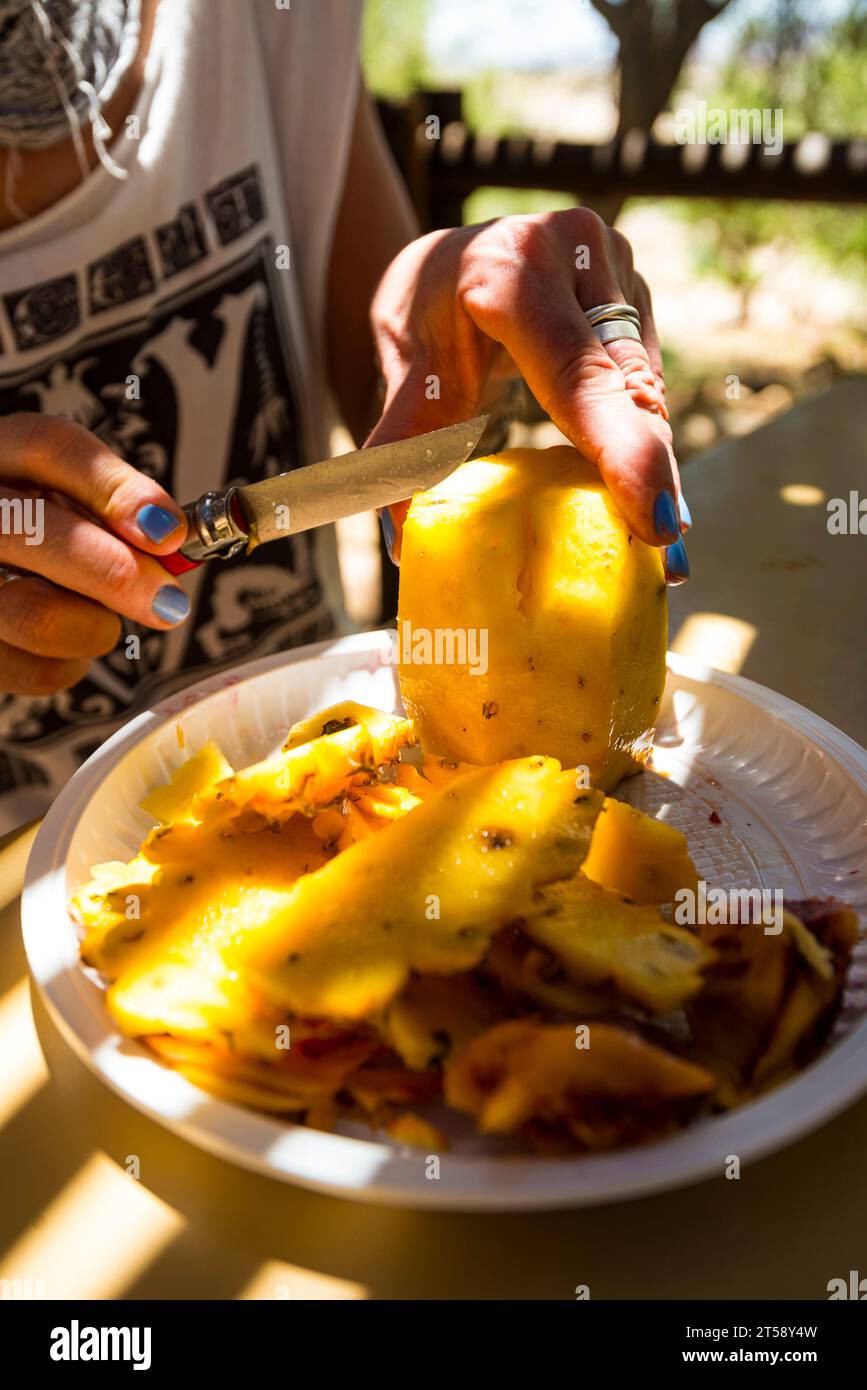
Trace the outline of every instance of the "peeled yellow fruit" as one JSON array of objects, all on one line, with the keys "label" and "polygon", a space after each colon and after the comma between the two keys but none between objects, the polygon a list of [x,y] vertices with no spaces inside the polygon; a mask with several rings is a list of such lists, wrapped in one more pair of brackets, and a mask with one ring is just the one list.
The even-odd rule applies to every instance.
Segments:
[{"label": "peeled yellow fruit", "polygon": [[452,975],[473,969],[486,953],[492,935],[514,916],[530,909],[535,888],[576,872],[585,857],[592,827],[602,799],[598,792],[576,792],[573,775],[552,759],[532,758],[474,771],[442,788],[386,829],[355,843],[318,870],[301,877],[282,906],[265,910],[254,933],[238,932],[224,955],[229,972],[246,981],[268,1006],[308,1018],[362,1019],[380,1013],[406,986],[411,974]]},{"label": "peeled yellow fruit", "polygon": [[540,753],[556,757],[564,767],[587,767],[595,784],[608,789],[647,758],[664,683],[667,624],[664,574],[660,552],[631,535],[594,467],[570,446],[545,450],[517,449],[466,463],[436,487],[415,496],[406,521],[402,545],[399,616],[400,683],[404,702],[427,751],[458,761],[485,764]]},{"label": "peeled yellow fruit", "polygon": [[86,929],[81,956],[111,981],[107,993],[108,1008],[122,1032],[134,1035],[172,1034],[201,1041],[227,1040],[247,1055],[274,1057],[275,1024],[287,1021],[285,1015],[264,1008],[260,995],[224,962],[227,944],[286,905],[300,876],[311,875],[330,858],[307,819],[300,816],[277,827],[276,832],[208,829],[185,820],[153,832],[130,865],[108,864],[72,896],[73,913]]},{"label": "peeled yellow fruit", "polygon": [[703,987],[702,969],[713,961],[713,953],[695,934],[667,922],[654,905],[628,902],[579,873],[566,881],[551,884],[537,891],[533,908],[520,923],[529,939],[550,952],[561,964],[568,979],[580,985],[614,985],[623,996],[661,1014],[672,1013]]},{"label": "peeled yellow fruit", "polygon": [[173,774],[168,784],[160,785],[152,789],[140,804],[140,808],[164,824],[169,824],[184,819],[195,819],[194,807],[196,799],[224,779],[232,776],[232,768],[216,744],[209,741],[201,750],[179,766]]},{"label": "peeled yellow fruit", "polygon": [[385,1128],[391,1139],[398,1143],[437,1152],[447,1151],[450,1147],[446,1136],[434,1125],[411,1112],[404,1112],[388,1122]]},{"label": "peeled yellow fruit", "polygon": [[285,820],[298,811],[310,816],[347,792],[357,780],[370,781],[382,764],[397,762],[401,748],[412,746],[418,741],[410,720],[346,701],[294,726],[280,751],[209,787],[200,797],[196,809],[213,823],[221,817],[229,818],[245,807],[275,820]]},{"label": "peeled yellow fruit", "polygon": [[586,1147],[609,1147],[623,1138],[636,1139],[668,1126],[679,1108],[695,1107],[714,1087],[713,1077],[703,1068],[672,1055],[635,1034],[607,1023],[589,1023],[587,1045],[582,1045],[572,1024],[545,1024],[529,1018],[502,1023],[473,1040],[446,1070],[445,1094],[450,1106],[475,1116],[482,1133],[513,1133],[534,1122],[565,1125]]},{"label": "peeled yellow fruit", "polygon": [[690,856],[685,836],[674,826],[649,816],[626,804],[607,797],[595,826],[587,858],[582,868],[585,875],[601,886],[628,897],[639,903],[673,903],[678,891],[685,888],[695,893],[698,885],[698,876]]},{"label": "peeled yellow fruit", "polygon": [[503,1014],[503,1005],[470,974],[449,977],[413,975],[407,987],[384,1012],[379,1026],[383,1037],[409,1068],[423,1070],[457,1054],[471,1039],[490,1028]]},{"label": "peeled yellow fruit", "polygon": [[271,1041],[270,1053],[258,1058],[243,1055],[235,1050],[234,1039],[220,1038],[217,1043],[190,1042],[167,1036],[154,1036],[146,1039],[150,1048],[193,1083],[228,1100],[279,1113],[289,1113],[327,1104],[344,1082],[375,1050],[375,1042],[350,1037],[338,1038],[324,1053],[321,1049],[312,1059],[300,1046],[277,1051]]}]

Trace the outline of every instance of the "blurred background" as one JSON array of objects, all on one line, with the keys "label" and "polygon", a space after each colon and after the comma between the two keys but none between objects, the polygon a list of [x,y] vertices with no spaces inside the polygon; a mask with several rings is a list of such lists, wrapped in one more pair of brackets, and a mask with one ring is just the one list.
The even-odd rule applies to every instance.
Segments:
[{"label": "blurred background", "polygon": [[[682,464],[726,438],[747,433],[844,372],[867,370],[867,0],[472,0],[366,0],[363,45],[365,75],[425,230],[517,213],[589,204],[628,236],[653,295],[678,456]],[[364,627],[394,613],[394,579],[382,574],[378,529],[369,515],[341,525],[340,554],[352,619]],[[689,111],[700,120],[704,109],[712,132],[713,112],[758,111],[782,127],[783,150],[756,143],[703,143],[680,143]],[[560,434],[524,399],[511,442],[554,443]]]}]

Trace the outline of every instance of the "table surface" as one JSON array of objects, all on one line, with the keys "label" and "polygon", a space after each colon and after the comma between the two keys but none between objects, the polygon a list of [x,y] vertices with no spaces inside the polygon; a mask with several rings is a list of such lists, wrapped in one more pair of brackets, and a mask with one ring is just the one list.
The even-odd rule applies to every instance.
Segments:
[{"label": "table surface", "polygon": [[[307,1193],[236,1169],[175,1138],[116,1098],[73,1056],[30,991],[19,930],[17,897],[34,829],[0,841],[0,1171],[4,1176],[0,1221],[0,1279],[32,1279],[35,1292],[58,1298],[573,1298],[576,1285],[587,1284],[592,1298],[825,1298],[829,1279],[867,1268],[867,1204],[863,1178],[867,1136],[867,1098],[792,1148],[745,1169],[739,1182],[718,1179],[672,1193],[602,1208],[548,1214],[442,1215],[375,1208]],[[685,486],[696,525],[688,540],[694,578],[671,598],[673,646],[776,688],[867,743],[867,654],[864,615],[867,537],[828,534],[826,502],[864,486],[867,445],[867,380],[846,379],[757,432],[706,455],[686,469]]]}]

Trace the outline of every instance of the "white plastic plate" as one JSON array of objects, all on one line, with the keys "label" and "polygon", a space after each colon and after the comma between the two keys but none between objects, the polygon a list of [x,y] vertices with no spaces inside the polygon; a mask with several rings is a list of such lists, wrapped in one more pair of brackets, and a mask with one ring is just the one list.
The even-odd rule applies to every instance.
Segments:
[{"label": "white plastic plate", "polygon": [[[392,1205],[465,1210],[569,1207],[610,1202],[684,1184],[723,1172],[726,1155],[737,1153],[744,1164],[783,1146],[828,1120],[867,1088],[867,942],[857,952],[841,1015],[826,1051],[796,1079],[732,1113],[699,1121],[673,1138],[607,1155],[555,1159],[504,1151],[460,1128],[441,1160],[439,1180],[427,1178],[425,1156],[355,1127],[345,1133],[323,1133],[264,1116],[210,1097],[115,1032],[97,984],[79,967],[77,931],[67,912],[67,897],[98,861],[130,858],[151,825],[137,806],[144,793],[207,740],[215,737],[234,766],[243,766],[277,747],[291,722],[347,697],[390,711],[399,704],[388,634],[374,631],[266,658],[177,695],[129,723],[91,756],[58,797],[39,832],[29,862],[23,901],[24,937],[31,970],[51,1014],[71,1047],[121,1097],[186,1140],[241,1166],[326,1193]],[[672,655],[652,771],[627,781],[621,795],[685,829],[701,876],[719,886],[780,888],[795,897],[838,895],[862,913],[867,909],[867,754],[849,738],[795,703],[748,682]]]}]

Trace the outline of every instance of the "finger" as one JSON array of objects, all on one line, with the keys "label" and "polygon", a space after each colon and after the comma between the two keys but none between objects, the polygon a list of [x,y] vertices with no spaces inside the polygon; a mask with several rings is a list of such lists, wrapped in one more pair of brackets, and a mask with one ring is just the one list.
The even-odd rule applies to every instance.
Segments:
[{"label": "finger", "polygon": [[[0,561],[38,575],[138,622],[163,630],[172,627],[189,615],[190,603],[181,586],[169,581],[166,572],[156,560],[131,547],[89,519],[45,500],[40,511],[41,523],[38,536],[0,529]],[[11,503],[23,500],[23,495],[6,486],[5,497]]]},{"label": "finger", "polygon": [[667,420],[667,409],[660,394],[645,345],[633,339],[624,337],[611,340],[602,345],[620,369],[625,383],[626,389],[636,406],[653,414],[658,414]]},{"label": "finger", "polygon": [[669,419],[665,388],[663,359],[653,314],[650,291],[642,276],[635,274],[633,278],[631,303],[638,309],[641,321],[641,334],[655,382],[665,420]]},{"label": "finger", "polygon": [[90,663],[87,659],[58,659],[37,656],[0,640],[0,690],[7,694],[37,697],[45,697],[77,684],[87,673]]},{"label": "finger", "polygon": [[[576,268],[576,295],[583,311],[603,304],[614,303],[629,304],[624,288],[632,281],[632,252],[626,239],[607,228],[606,234],[592,249],[589,263],[585,269]],[[658,394],[656,380],[644,342],[624,338],[613,340],[602,345],[607,354],[617,363],[623,375],[627,390],[637,406],[653,411],[660,411],[662,403]],[[615,247],[624,266],[618,266],[611,252]]]},{"label": "finger", "polygon": [[0,641],[38,656],[60,659],[90,659],[104,655],[113,649],[122,633],[118,617],[101,605],[75,595],[40,578],[25,576],[3,586],[3,596],[0,605]]},{"label": "finger", "polygon": [[[663,357],[655,323],[652,306],[652,299],[648,285],[642,276],[636,273],[633,279],[632,301],[639,310],[642,324],[642,338],[646,346],[650,363],[656,379],[657,389],[662,405],[663,417],[667,424],[670,418],[666,398]],[[691,529],[693,522],[690,509],[683,492],[679,472],[675,464],[674,472],[678,490],[678,508],[682,532]]]},{"label": "finger", "polygon": [[638,407],[628,393],[622,372],[594,335],[569,286],[560,295],[542,278],[527,278],[511,292],[507,284],[498,296],[465,303],[481,329],[506,346],[531,388],[554,422],[597,467],[633,532],[650,545],[664,545],[677,538],[676,488],[670,451],[652,425],[662,418]]},{"label": "finger", "polygon": [[4,417],[0,434],[0,475],[19,485],[29,481],[48,489],[55,489],[73,499],[129,543],[152,554],[166,554],[176,549],[185,539],[187,524],[183,511],[161,486],[125,462],[92,433],[64,418],[22,412]]}]

